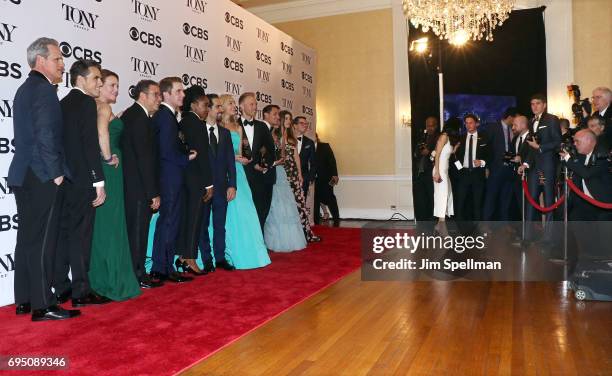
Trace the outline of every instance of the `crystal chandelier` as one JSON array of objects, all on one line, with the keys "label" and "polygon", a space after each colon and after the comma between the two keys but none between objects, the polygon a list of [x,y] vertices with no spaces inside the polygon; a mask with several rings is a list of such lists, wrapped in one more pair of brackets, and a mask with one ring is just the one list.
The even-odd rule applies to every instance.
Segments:
[{"label": "crystal chandelier", "polygon": [[405,15],[416,28],[420,26],[424,33],[431,29],[440,39],[448,39],[450,43],[457,44],[465,43],[468,39],[477,40],[484,39],[488,41],[493,41],[493,30],[507,20],[516,0],[403,0],[403,10]]}]

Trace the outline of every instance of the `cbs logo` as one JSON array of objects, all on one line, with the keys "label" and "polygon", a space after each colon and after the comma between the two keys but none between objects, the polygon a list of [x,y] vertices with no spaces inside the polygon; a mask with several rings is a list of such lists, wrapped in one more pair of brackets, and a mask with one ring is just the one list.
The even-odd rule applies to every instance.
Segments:
[{"label": "cbs logo", "polygon": [[238,28],[243,29],[244,29],[244,24],[243,20],[231,15],[229,12],[226,12],[225,15],[225,19],[226,23],[228,23]]},{"label": "cbs logo", "polygon": [[242,73],[244,72],[244,67],[242,63],[226,58],[224,59],[224,64],[225,68]]},{"label": "cbs logo", "polygon": [[188,23],[184,23],[183,26],[183,31],[186,35],[190,35],[197,38],[205,40],[208,40],[209,38],[208,34],[208,30],[206,30],[196,26],[192,26]]},{"label": "cbs logo", "polygon": [[161,37],[144,31],[140,31],[135,27],[131,27],[129,31],[130,38],[135,41],[140,41],[141,43],[157,47],[161,49],[162,45]]},{"label": "cbs logo", "polygon": [[208,86],[207,83],[207,79],[202,77],[192,76],[188,74],[183,74],[182,77],[182,81],[185,86],[189,86],[196,85],[203,87],[205,90]]},{"label": "cbs logo", "polygon": [[72,47],[69,43],[64,41],[59,44],[59,48],[64,58],[68,58],[73,57],[76,59],[91,59],[99,63],[102,63],[101,52],[92,50],[82,47],[78,46]]}]

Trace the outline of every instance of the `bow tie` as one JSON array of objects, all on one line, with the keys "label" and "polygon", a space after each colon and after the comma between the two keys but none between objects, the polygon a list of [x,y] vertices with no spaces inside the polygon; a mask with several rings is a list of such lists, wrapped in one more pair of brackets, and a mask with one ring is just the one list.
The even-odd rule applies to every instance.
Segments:
[{"label": "bow tie", "polygon": [[300,141],[301,143],[302,139],[302,136],[298,136],[300,137],[297,137],[298,141]]},{"label": "bow tie", "polygon": [[245,120],[244,123],[245,126],[254,126],[254,121],[251,121]]}]

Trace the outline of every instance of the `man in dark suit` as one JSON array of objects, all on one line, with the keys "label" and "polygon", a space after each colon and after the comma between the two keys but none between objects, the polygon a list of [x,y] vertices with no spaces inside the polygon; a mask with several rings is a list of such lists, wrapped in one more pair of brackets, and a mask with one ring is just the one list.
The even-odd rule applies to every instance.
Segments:
[{"label": "man in dark suit", "polygon": [[[490,155],[487,135],[478,131],[479,121],[477,116],[473,114],[468,114],[464,116],[464,121],[467,131],[466,135],[462,136],[456,156],[457,160],[456,167],[459,171],[457,194],[455,207],[458,221],[466,221],[473,220],[478,221],[481,219],[483,198],[486,180],[486,164]],[[471,199],[472,207],[470,211],[466,206],[469,197]]]},{"label": "man in dark suit", "polygon": [[512,200],[512,185],[515,175],[513,168],[508,158],[514,154],[512,146],[512,122],[517,113],[516,109],[512,108],[508,108],[504,113],[501,120],[497,123],[491,124],[487,127],[487,132],[491,153],[488,168],[490,173],[487,179],[485,202],[483,212],[483,220],[488,221],[497,220],[506,221],[510,221],[510,207]]},{"label": "man in dark suit", "polygon": [[136,102],[124,112],[121,118],[124,123],[124,130],[122,136],[121,143],[123,154],[123,165],[126,220],[134,270],[142,288],[160,287],[164,282],[152,278],[146,274],[145,263],[147,249],[149,226],[153,210],[157,210],[160,205],[158,162],[155,144],[155,136],[150,117],[158,108],[161,102],[161,95],[159,85],[153,80],[142,80],[134,87],[134,95]]},{"label": "man in dark suit", "polygon": [[[70,77],[73,88],[61,101],[63,117],[63,138],[66,160],[70,174],[65,183],[65,196],[62,211],[61,225],[55,274],[54,286],[59,302],[65,301],[71,294],[73,307],[109,303],[110,299],[100,296],[91,290],[88,277],[95,212],[95,208],[103,204],[106,197],[97,127],[97,107],[94,98],[100,96],[100,89],[102,85],[100,64],[91,60],[78,60],[70,67]],[[69,268],[72,276],[72,282],[68,277]]]},{"label": "man in dark suit", "polygon": [[25,81],[18,89],[14,99],[14,131],[15,153],[8,172],[8,184],[13,188],[19,217],[19,224],[15,253],[15,267],[14,288],[16,308],[16,315],[32,313],[32,321],[68,319],[80,315],[80,310],[66,310],[58,306],[56,297],[51,290],[53,279],[59,223],[62,202],[63,180],[67,173],[62,138],[63,119],[60,105],[54,84],[61,82],[64,69],[63,59],[57,41],[49,38],[39,38],[27,48],[27,61],[32,70]]},{"label": "man in dark suit", "polygon": [[184,213],[180,227],[179,243],[178,248],[180,256],[177,265],[182,265],[182,269],[197,275],[203,274],[196,262],[202,224],[203,208],[204,203],[212,199],[214,190],[212,168],[209,147],[208,131],[205,126],[205,121],[208,116],[210,105],[210,99],[206,96],[204,88],[198,85],[194,85],[186,89],[182,109],[182,117],[179,131],[189,148],[197,151],[197,156],[187,167],[185,171],[185,200]]},{"label": "man in dark suit", "polygon": [[315,145],[314,141],[306,136],[305,133],[308,129],[308,124],[306,118],[302,116],[296,116],[293,121],[293,126],[296,137],[298,141],[298,151],[300,156],[301,170],[303,178],[303,184],[304,198],[307,198],[310,185],[315,182],[316,174],[316,168]]},{"label": "man in dark suit", "polygon": [[512,146],[514,154],[512,161],[516,171],[515,172],[513,180],[512,189],[518,208],[517,213],[521,216],[519,217],[522,221],[523,213],[523,198],[522,177],[525,167],[521,164],[525,163],[529,164],[529,151],[530,147],[526,141],[529,135],[529,121],[525,115],[517,115],[513,121],[513,131],[516,135],[512,141]]},{"label": "man in dark suit", "polygon": [[320,204],[328,205],[333,221],[334,228],[339,226],[339,211],[336,197],[332,188],[338,184],[339,179],[335,157],[329,143],[321,142],[316,134],[317,141],[316,146],[316,157],[317,173],[315,186],[314,219],[316,224],[320,224],[321,220],[320,215]]},{"label": "man in dark suit", "polygon": [[586,119],[588,128],[590,130],[596,135],[598,147],[601,149],[609,151],[610,149],[610,144],[606,136],[606,119],[599,115],[591,115]]},{"label": "man in dark suit", "polygon": [[264,122],[254,119],[257,112],[257,103],[255,94],[250,91],[241,95],[239,99],[239,104],[242,115],[239,122],[243,129],[243,137],[248,141],[248,145],[243,138],[243,146],[242,153],[244,157],[251,159],[249,163],[244,166],[246,176],[250,186],[254,203],[256,208],[262,231],[271,205],[273,186],[276,180],[276,172],[273,164],[275,159],[274,146],[274,142],[271,134]]},{"label": "man in dark suit", "polygon": [[160,187],[161,199],[158,218],[156,224],[152,254],[153,264],[151,270],[152,277],[163,281],[179,283],[191,281],[191,277],[182,276],[174,269],[174,259],[183,209],[184,171],[190,161],[198,155],[195,150],[185,150],[179,137],[177,115],[185,95],[181,79],[177,77],[166,77],[160,81],[159,85],[162,96],[162,101],[159,109],[152,118],[152,124],[156,132],[160,172]]},{"label": "man in dark suit", "polygon": [[593,106],[594,108],[593,115],[598,115],[602,117],[605,121],[605,129],[604,133],[606,141],[608,145],[612,146],[612,111],[611,107],[612,99],[612,90],[607,87],[599,87],[594,89],[592,93]]},{"label": "man in dark suit", "polygon": [[[534,117],[530,125],[532,138],[526,140],[530,148],[530,158],[532,163],[527,162],[528,170],[527,176],[530,195],[537,199],[542,191],[544,195],[544,207],[550,207],[555,202],[555,190],[557,167],[559,159],[557,153],[559,149],[561,141],[561,134],[559,120],[556,116],[546,113],[546,108],[547,104],[545,95],[537,94],[531,97],[531,107]],[[550,240],[551,230],[552,212],[546,215],[546,222],[543,241]],[[529,222],[535,220],[537,214],[535,208],[531,205],[527,205],[526,218]],[[528,225],[527,240],[533,240],[533,227]]]},{"label": "man in dark suit", "polygon": [[[225,225],[228,202],[234,199],[236,195],[236,169],[234,153],[230,132],[223,127],[219,126],[217,122],[220,115],[223,111],[221,102],[217,95],[209,94],[209,109],[206,121],[206,128],[208,132],[209,152],[213,175],[213,182],[214,190],[212,199],[204,204],[202,225],[200,239],[200,248],[204,265],[204,272],[209,273],[215,271],[215,268],[222,268],[229,271],[236,269],[226,260],[225,253],[226,248],[225,235]],[[213,222],[213,243],[212,248],[215,258],[215,263],[213,265],[210,239],[208,230],[209,226],[211,209]]]}]

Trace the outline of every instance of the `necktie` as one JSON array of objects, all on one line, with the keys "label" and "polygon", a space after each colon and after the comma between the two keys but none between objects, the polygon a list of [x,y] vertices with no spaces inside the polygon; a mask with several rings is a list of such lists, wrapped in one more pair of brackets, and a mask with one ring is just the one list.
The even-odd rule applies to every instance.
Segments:
[{"label": "necktie", "polygon": [[523,143],[523,136],[519,136],[519,140],[517,150],[517,154],[520,153],[521,147]]},{"label": "necktie", "polygon": [[473,167],[473,135],[470,135],[468,151],[469,155],[468,156],[468,165],[469,169],[472,169]]},{"label": "necktie", "polygon": [[209,135],[210,145],[214,154],[218,153],[217,152],[217,139],[214,132],[214,127],[211,126],[209,129]]},{"label": "necktie", "polygon": [[297,138],[300,143],[302,140],[302,136],[300,136],[298,137]]}]

